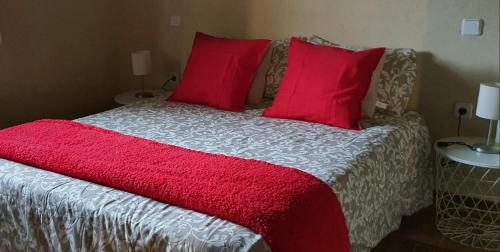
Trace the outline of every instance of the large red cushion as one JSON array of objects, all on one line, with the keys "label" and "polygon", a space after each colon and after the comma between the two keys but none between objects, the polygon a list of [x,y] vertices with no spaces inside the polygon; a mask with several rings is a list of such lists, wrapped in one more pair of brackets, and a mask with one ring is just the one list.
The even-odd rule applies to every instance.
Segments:
[{"label": "large red cushion", "polygon": [[255,73],[263,58],[270,43],[270,40],[244,40],[217,38],[201,33],[196,33],[195,39],[189,59],[181,82],[169,99],[170,101],[174,101],[206,105],[226,110],[235,111],[243,111],[246,97],[250,89]]},{"label": "large red cushion", "polygon": [[320,123],[348,129],[361,129],[357,122],[361,116],[361,103],[366,94],[370,84],[372,74],[384,52],[385,48],[377,48],[357,52],[339,48],[324,46],[314,45],[296,38],[292,38],[289,49],[288,67],[272,106],[264,111],[263,116],[269,117],[301,120]]}]

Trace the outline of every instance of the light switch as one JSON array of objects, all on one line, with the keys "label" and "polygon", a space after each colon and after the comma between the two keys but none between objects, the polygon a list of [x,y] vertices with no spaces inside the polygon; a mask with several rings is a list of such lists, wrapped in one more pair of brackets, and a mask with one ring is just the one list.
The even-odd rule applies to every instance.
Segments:
[{"label": "light switch", "polygon": [[478,36],[482,35],[483,31],[483,20],[481,19],[463,19],[462,21],[462,25],[461,32],[462,36]]},{"label": "light switch", "polygon": [[170,16],[170,26],[180,26],[181,24],[181,17],[179,16]]}]

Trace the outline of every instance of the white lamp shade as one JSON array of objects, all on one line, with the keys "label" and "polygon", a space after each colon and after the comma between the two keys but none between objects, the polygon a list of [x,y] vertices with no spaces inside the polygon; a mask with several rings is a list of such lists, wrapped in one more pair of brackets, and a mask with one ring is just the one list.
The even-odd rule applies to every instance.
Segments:
[{"label": "white lamp shade", "polygon": [[493,120],[500,120],[500,83],[485,83],[480,85],[480,89],[479,94],[476,112],[476,116],[483,118]]},{"label": "white lamp shade", "polygon": [[132,63],[133,74],[137,76],[142,76],[147,75],[151,73],[152,64],[151,53],[149,50],[143,50],[139,51],[136,51],[131,53]]}]

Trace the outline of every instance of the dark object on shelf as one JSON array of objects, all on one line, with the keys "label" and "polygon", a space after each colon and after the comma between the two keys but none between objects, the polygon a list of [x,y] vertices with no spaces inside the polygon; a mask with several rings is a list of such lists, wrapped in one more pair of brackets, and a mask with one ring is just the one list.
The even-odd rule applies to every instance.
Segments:
[{"label": "dark object on shelf", "polygon": [[471,145],[467,144],[464,142],[458,142],[454,141],[456,142],[437,142],[437,146],[441,148],[448,147],[452,145],[462,145],[467,147],[472,150],[474,150],[474,147]]},{"label": "dark object on shelf", "polygon": [[134,95],[137,98],[150,98],[154,97],[153,93],[149,92],[139,92]]}]

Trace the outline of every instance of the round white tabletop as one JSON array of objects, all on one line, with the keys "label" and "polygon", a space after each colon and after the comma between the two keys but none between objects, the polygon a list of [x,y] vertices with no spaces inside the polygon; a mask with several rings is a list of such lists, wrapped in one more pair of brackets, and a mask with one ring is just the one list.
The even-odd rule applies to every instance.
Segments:
[{"label": "round white tabletop", "polygon": [[437,142],[463,142],[470,145],[480,143],[484,143],[486,139],[475,137],[450,137],[448,138],[440,139],[434,144],[434,148],[437,153],[450,159],[454,161],[469,165],[495,169],[500,169],[500,154],[490,154],[480,153],[472,150],[466,146],[462,145],[451,145],[447,147],[438,147]]},{"label": "round white tabletop", "polygon": [[169,92],[162,90],[143,90],[145,91],[139,90],[133,90],[135,91],[130,91],[121,93],[115,96],[114,98],[115,102],[122,105],[126,105],[134,103],[143,100],[148,99],[150,98],[140,98],[135,96],[136,93],[143,92],[150,92],[152,93],[154,97],[164,96],[168,96],[171,92]]}]

